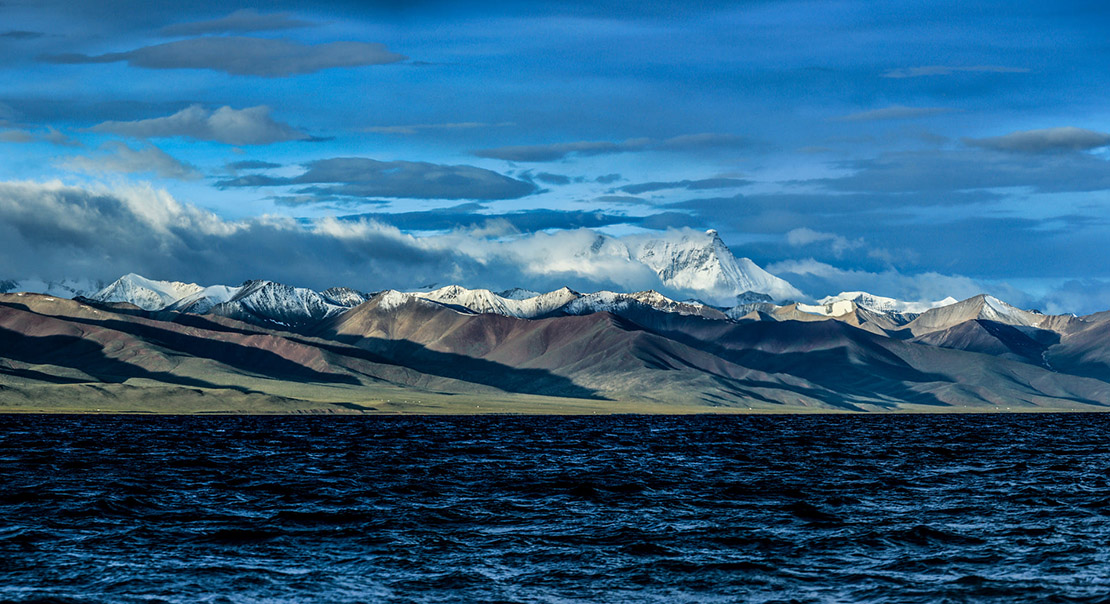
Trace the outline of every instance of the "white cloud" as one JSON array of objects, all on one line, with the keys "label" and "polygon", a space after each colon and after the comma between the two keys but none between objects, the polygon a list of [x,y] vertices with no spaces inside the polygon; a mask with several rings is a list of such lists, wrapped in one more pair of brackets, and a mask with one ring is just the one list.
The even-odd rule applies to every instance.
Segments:
[{"label": "white cloud", "polygon": [[803,227],[791,230],[786,235],[788,244],[795,247],[803,247],[815,244],[827,244],[835,255],[841,256],[847,251],[864,247],[863,239],[850,240],[842,236],[831,233],[822,232]]},{"label": "white cloud", "polygon": [[104,173],[152,173],[162,178],[185,180],[194,180],[203,177],[196,167],[179,161],[155,146],[149,145],[133,148],[118,141],[109,141],[101,146],[98,153],[91,155],[72,156],[60,162],[60,167],[73,171],[95,174]]},{"label": "white cloud", "polygon": [[207,141],[215,141],[233,145],[262,145],[285,141],[311,139],[309,135],[283,123],[273,120],[270,115],[271,109],[265,105],[236,110],[228,105],[211,111],[199,105],[193,105],[170,116],[134,121],[107,121],[90,129],[95,132],[104,132],[139,138],[173,137],[178,136]]}]

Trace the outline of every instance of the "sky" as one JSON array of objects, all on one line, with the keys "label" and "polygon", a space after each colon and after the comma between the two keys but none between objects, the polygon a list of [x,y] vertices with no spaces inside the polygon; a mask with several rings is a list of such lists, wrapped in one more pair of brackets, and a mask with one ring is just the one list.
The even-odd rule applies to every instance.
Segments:
[{"label": "sky", "polygon": [[749,257],[814,299],[852,289],[917,301],[990,292],[1023,307],[1082,314],[1110,308],[1110,9],[1102,2],[617,2],[227,2],[1,0],[0,5],[0,279],[114,278],[124,273],[211,284],[266,278],[317,288],[340,284],[369,291],[452,283],[475,287],[638,287],[644,276],[607,273],[605,264],[575,270],[574,252],[596,237],[660,237],[715,228],[736,255]]}]

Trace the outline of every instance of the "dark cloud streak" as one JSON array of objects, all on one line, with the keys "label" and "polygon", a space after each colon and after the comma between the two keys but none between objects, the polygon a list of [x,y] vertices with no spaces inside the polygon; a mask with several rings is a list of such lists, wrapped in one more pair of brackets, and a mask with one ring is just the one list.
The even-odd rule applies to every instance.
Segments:
[{"label": "dark cloud streak", "polygon": [[221,188],[282,186],[287,185],[321,185],[298,190],[301,195],[319,196],[329,200],[337,196],[371,198],[380,197],[422,199],[471,199],[484,200],[515,199],[529,195],[537,191],[535,184],[511,178],[489,170],[467,165],[444,165],[425,162],[398,161],[381,161],[365,158],[348,157],[310,161],[304,174],[289,178],[253,174],[217,182],[216,186]]},{"label": "dark cloud streak", "polygon": [[1110,146],[1110,133],[1099,132],[1073,127],[1061,127],[1055,128],[1013,132],[1003,136],[983,138],[964,138],[965,144],[981,148],[1023,153],[1051,153],[1085,151]]},{"label": "dark cloud streak", "polygon": [[125,62],[133,66],[151,69],[205,69],[219,71],[234,75],[249,75],[265,77],[283,77],[317,72],[325,69],[388,64],[406,60],[404,56],[391,52],[382,44],[355,42],[334,42],[312,45],[287,40],[243,37],[201,37],[144,47],[129,51],[92,56],[81,54],[45,55],[43,61],[61,64],[85,64]]}]

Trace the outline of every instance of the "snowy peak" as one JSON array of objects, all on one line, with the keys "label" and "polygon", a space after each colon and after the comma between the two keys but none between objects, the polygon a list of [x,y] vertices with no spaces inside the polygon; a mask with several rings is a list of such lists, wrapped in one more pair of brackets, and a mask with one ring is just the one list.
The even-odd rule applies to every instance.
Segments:
[{"label": "snowy peak", "polygon": [[370,296],[350,288],[342,287],[332,287],[320,293],[321,297],[329,304],[342,307],[352,308],[369,300]]},{"label": "snowy peak", "polygon": [[166,306],[164,310],[169,310],[199,314],[204,314],[210,312],[212,308],[219,304],[225,303],[237,295],[241,288],[219,285],[204,287],[201,291],[180,299]]},{"label": "snowy peak", "polygon": [[148,311],[159,310],[181,299],[201,292],[204,288],[196,284],[190,283],[151,280],[136,274],[130,273],[118,279],[113,283],[90,296],[89,299],[101,302],[128,302]]},{"label": "snowy peak", "polygon": [[655,271],[663,284],[672,289],[692,293],[712,301],[731,303],[739,296],[747,292],[764,293],[776,299],[786,299],[800,297],[801,293],[786,281],[769,273],[747,258],[736,258],[724,243],[714,229],[703,233],[687,232],[677,237],[641,240],[633,251],[635,258]]},{"label": "snowy peak", "polygon": [[849,301],[869,310],[882,313],[921,314],[933,308],[954,304],[958,301],[950,296],[942,300],[930,302],[924,301],[912,302],[874,295],[866,292],[855,291],[853,292],[842,292],[835,296],[829,296],[818,301],[819,305],[826,306],[844,301]]},{"label": "snowy peak", "polygon": [[321,294],[306,288],[299,288],[266,280],[258,280],[245,282],[230,299],[211,308],[210,313],[253,322],[272,323],[284,326],[299,326],[347,311],[350,307],[331,303]]}]

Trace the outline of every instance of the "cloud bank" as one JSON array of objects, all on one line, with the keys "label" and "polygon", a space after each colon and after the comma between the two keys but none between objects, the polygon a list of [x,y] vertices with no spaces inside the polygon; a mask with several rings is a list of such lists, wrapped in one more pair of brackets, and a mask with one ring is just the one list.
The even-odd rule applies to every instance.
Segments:
[{"label": "cloud bank", "polygon": [[[611,289],[630,291],[654,288],[667,292],[651,269],[630,260],[622,241],[587,228],[527,233],[502,218],[430,236],[417,237],[367,215],[344,221],[330,218],[307,222],[266,216],[231,222],[146,185],[81,188],[54,182],[1,182],[0,187],[0,265],[17,274],[0,275],[10,279],[58,279],[78,277],[109,280],[131,271],[154,278],[234,285],[251,278],[266,278],[319,289],[341,284],[371,292],[385,288],[415,288],[452,283],[496,289],[520,286],[543,291],[567,286],[584,291]],[[1037,299],[1010,286],[932,272],[908,275],[892,269],[876,272],[846,270],[811,259],[779,261],[766,267],[814,298],[849,290],[862,290],[909,300],[935,300],[950,296],[965,298],[985,291],[1024,307],[1038,307],[1051,312],[1092,312],[1110,308],[1110,284],[1104,281],[1072,281]],[[845,243],[828,233],[797,231],[792,236],[798,246]],[[471,212],[474,206],[463,206],[458,212]]]},{"label": "cloud bank", "polygon": [[461,229],[435,236],[417,237],[369,218],[342,221],[330,218],[306,223],[286,218],[260,217],[242,221],[227,221],[149,186],[79,188],[60,183],[0,182],[0,266],[18,274],[8,278],[60,279],[70,274],[107,281],[131,271],[155,278],[235,285],[251,278],[267,278],[315,288],[343,285],[371,291],[387,288],[417,288],[433,284],[459,283],[473,287],[506,288],[520,286],[544,289],[568,286],[588,290],[609,288],[635,290],[659,287],[657,275],[605,245],[600,253],[587,253],[599,236],[595,231],[580,229],[512,236],[516,229],[495,221],[470,229]]}]

